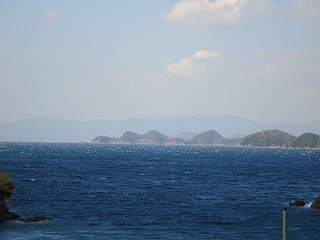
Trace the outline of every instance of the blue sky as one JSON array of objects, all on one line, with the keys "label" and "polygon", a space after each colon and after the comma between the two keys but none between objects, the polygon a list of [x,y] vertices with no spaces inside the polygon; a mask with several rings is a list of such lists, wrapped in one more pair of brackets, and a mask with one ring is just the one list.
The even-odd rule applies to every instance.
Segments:
[{"label": "blue sky", "polygon": [[139,117],[156,118],[171,118],[183,115],[205,114],[234,115],[258,121],[308,121],[320,119],[320,0],[285,0],[281,1],[261,0],[169,0],[109,1],[51,0],[10,1],[0,0],[0,121],[14,121],[30,117],[49,117],[79,120],[110,119],[123,119]]}]

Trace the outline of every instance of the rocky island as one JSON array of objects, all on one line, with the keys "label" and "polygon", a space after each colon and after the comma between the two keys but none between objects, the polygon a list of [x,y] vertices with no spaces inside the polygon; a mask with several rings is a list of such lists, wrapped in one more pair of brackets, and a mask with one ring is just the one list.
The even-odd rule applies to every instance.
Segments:
[{"label": "rocky island", "polygon": [[25,217],[23,218],[18,215],[14,213],[10,212],[7,206],[7,202],[12,195],[15,191],[15,188],[11,179],[8,175],[7,173],[0,173],[0,223],[3,223],[7,221],[15,220],[19,220],[25,222],[36,222],[48,220],[54,220],[53,218],[49,217],[41,216]]},{"label": "rocky island", "polygon": [[91,143],[104,144],[155,144],[160,145],[164,144],[169,145],[239,145],[241,139],[229,139],[222,137],[219,133],[214,130],[210,130],[196,135],[190,140],[185,140],[181,138],[171,138],[164,134],[154,130],[153,130],[141,135],[139,135],[133,132],[129,131],[125,132],[121,137],[117,138],[112,138],[105,136],[99,136],[92,140]]},{"label": "rocky island", "polygon": [[310,133],[305,133],[298,137],[296,137],[288,133],[279,130],[273,129],[275,130],[266,130],[249,135],[243,138],[240,145],[244,147],[264,147],[287,148],[299,148],[316,149],[320,149],[320,136],[316,134]]},{"label": "rocky island", "polygon": [[215,130],[211,130],[197,134],[189,140],[186,140],[178,137],[172,138],[164,134],[154,130],[148,132],[142,135],[129,131],[125,132],[122,136],[118,138],[105,136],[99,136],[93,139],[90,143],[97,144],[136,144],[179,145],[200,145],[223,146],[261,147],[262,148],[295,148],[316,149],[320,149],[320,136],[313,133],[305,133],[298,137],[296,137],[286,132],[275,129],[271,130],[265,130],[248,135],[242,138],[225,138]]}]

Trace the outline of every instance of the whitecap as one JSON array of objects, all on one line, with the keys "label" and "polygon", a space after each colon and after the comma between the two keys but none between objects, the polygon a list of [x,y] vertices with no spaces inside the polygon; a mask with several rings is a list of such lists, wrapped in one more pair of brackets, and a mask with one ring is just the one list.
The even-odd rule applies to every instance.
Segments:
[{"label": "whitecap", "polygon": [[311,208],[312,202],[308,203],[306,203],[304,207],[307,208]]}]

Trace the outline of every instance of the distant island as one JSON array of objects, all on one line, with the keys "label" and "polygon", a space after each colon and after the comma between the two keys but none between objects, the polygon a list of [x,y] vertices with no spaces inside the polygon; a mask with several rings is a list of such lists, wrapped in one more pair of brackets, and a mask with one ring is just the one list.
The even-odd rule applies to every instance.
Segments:
[{"label": "distant island", "polygon": [[210,130],[196,135],[188,141],[178,137],[172,138],[164,134],[154,130],[153,130],[141,135],[139,135],[133,132],[129,131],[125,132],[121,137],[117,138],[112,138],[105,136],[99,136],[92,140],[91,143],[108,144],[152,144],[181,145],[239,145],[242,139],[227,139],[223,137],[217,132],[214,130]]},{"label": "distant island", "polygon": [[246,147],[269,147],[292,148],[301,148],[320,149],[320,136],[316,134],[310,133],[305,133],[297,137],[285,132],[279,131],[281,130],[266,130],[249,135],[243,138],[240,145]]},{"label": "distant island", "polygon": [[166,145],[200,145],[223,146],[261,147],[272,148],[297,148],[320,149],[320,136],[313,133],[305,133],[298,137],[296,137],[286,132],[275,129],[271,130],[265,130],[248,135],[242,138],[235,138],[229,139],[224,137],[214,130],[210,130],[196,135],[188,141],[178,137],[173,138],[154,130],[148,132],[142,135],[129,131],[125,132],[122,136],[118,138],[105,136],[99,136],[94,138],[90,143],[95,144],[143,144]]}]

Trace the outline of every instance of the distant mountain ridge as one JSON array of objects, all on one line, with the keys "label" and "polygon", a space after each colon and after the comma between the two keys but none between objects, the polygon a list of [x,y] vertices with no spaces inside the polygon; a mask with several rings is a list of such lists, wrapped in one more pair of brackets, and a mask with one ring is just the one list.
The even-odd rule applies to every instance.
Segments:
[{"label": "distant mountain ridge", "polygon": [[114,120],[79,121],[50,118],[31,118],[13,122],[0,122],[0,141],[51,142],[87,142],[99,135],[114,137],[119,137],[126,131],[130,131],[141,134],[153,129],[166,134],[167,136],[179,137],[185,140],[189,140],[199,133],[205,132],[209,129],[213,129],[229,139],[232,136],[245,136],[251,133],[260,131],[264,129],[279,129],[290,133],[297,136],[307,132],[311,132],[316,134],[320,134],[320,120],[305,123],[291,122],[262,122],[252,121],[244,118],[233,116],[203,115],[195,115],[193,116],[184,116],[168,119],[152,119],[142,118]]}]

